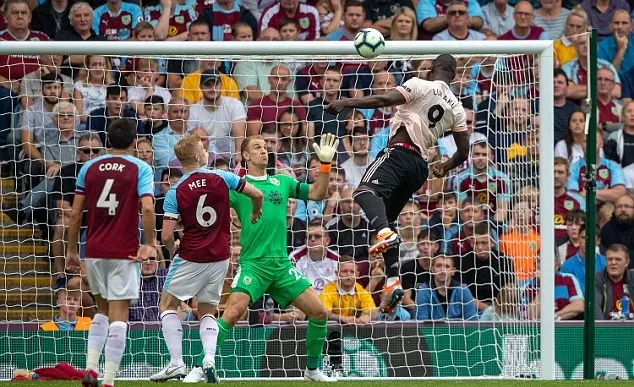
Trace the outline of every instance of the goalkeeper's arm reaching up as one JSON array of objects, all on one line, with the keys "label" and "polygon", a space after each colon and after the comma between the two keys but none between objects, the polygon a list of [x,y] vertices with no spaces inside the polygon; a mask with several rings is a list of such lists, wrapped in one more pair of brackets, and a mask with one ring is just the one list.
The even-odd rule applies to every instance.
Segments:
[{"label": "goalkeeper's arm reaching up", "polygon": [[313,143],[313,148],[317,156],[321,162],[319,175],[315,182],[310,185],[308,195],[309,200],[320,201],[326,199],[330,176],[331,164],[338,147],[339,141],[336,136],[329,134],[325,134],[321,136],[320,144]]}]

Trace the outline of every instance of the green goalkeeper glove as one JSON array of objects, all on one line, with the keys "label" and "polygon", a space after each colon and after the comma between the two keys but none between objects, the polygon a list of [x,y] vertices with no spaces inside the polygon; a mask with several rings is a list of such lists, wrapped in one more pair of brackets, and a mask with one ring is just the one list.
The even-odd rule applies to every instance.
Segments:
[{"label": "green goalkeeper glove", "polygon": [[331,163],[337,150],[339,139],[333,134],[328,133],[321,136],[320,145],[313,143],[313,148],[317,156],[322,163]]}]

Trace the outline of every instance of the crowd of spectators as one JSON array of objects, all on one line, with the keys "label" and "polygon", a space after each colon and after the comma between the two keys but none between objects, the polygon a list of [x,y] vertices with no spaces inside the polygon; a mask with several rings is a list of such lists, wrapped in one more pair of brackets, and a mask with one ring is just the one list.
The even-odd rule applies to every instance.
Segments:
[{"label": "crowd of spectators", "polygon": [[[239,148],[245,136],[262,134],[270,151],[270,173],[285,173],[305,182],[313,182],[320,161],[312,155],[310,144],[326,132],[342,139],[325,202],[290,200],[287,215],[289,257],[320,293],[333,321],[362,324],[374,319],[393,320],[421,319],[514,320],[538,318],[539,258],[556,264],[556,313],[561,320],[582,317],[585,263],[585,103],[588,79],[586,27],[599,29],[598,96],[600,129],[598,135],[597,201],[599,208],[596,293],[598,318],[622,318],[621,302],[634,282],[634,200],[630,191],[634,189],[634,52],[632,46],[631,3],[624,0],[534,0],[530,1],[418,0],[278,0],[159,0],[139,1],[5,0],[2,6],[0,41],[121,41],[130,40],[229,41],[351,40],[362,27],[378,28],[389,40],[555,40],[554,125],[554,144],[556,251],[540,251],[539,230],[538,196],[539,188],[539,89],[536,57],[527,56],[459,58],[459,69],[451,87],[466,109],[471,136],[471,159],[448,179],[432,179],[416,194],[400,215],[396,226],[404,240],[400,251],[402,279],[406,292],[404,304],[388,316],[377,312],[385,270],[381,257],[367,254],[374,235],[352,195],[366,168],[388,142],[389,122],[395,108],[348,110],[334,116],[323,109],[333,99],[384,93],[414,76],[426,78],[431,60],[414,58],[354,62],[285,58],[266,60],[207,58],[144,58],[85,55],[0,56],[0,154],[16,179],[20,197],[18,208],[6,212],[19,224],[38,224],[49,246],[56,288],[63,289],[79,274],[64,271],[64,243],[75,178],[83,163],[107,151],[107,125],[116,118],[129,118],[137,122],[136,155],[155,169],[158,227],[165,193],[182,175],[172,147],[183,136],[198,134],[211,153],[209,167],[244,173]],[[142,296],[129,312],[133,321],[157,320],[156,302],[171,257],[158,245],[160,262],[143,268]],[[268,300],[259,300],[267,320],[292,321],[303,317],[294,310],[280,311]],[[430,162],[447,159],[456,151],[452,137],[446,136],[430,152]],[[73,292],[59,292],[60,316],[72,316]],[[182,306],[182,318],[195,317],[195,302]],[[234,221],[232,242],[238,256],[240,226]],[[90,299],[82,303],[86,315],[90,315]],[[89,291],[84,280],[78,288]]]}]

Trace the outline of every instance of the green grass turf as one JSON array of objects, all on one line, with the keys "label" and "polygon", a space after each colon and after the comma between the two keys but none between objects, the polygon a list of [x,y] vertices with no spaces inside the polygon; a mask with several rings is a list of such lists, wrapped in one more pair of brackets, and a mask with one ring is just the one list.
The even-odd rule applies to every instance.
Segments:
[{"label": "green grass turf", "polygon": [[[600,380],[578,381],[548,381],[526,380],[421,380],[412,381],[398,380],[393,381],[387,380],[370,380],[364,381],[341,381],[331,386],[352,387],[452,387],[458,386],[463,387],[520,387],[529,385],[533,387],[570,387],[574,386],[595,387],[624,385],[634,386],[634,382],[621,380],[610,381]],[[256,380],[252,381],[221,381],[220,387],[246,387],[256,385],[271,387],[276,386],[291,387],[322,386],[326,384],[293,380],[261,381]],[[22,387],[53,387],[80,386],[80,382],[56,381],[38,381],[28,382],[13,382],[9,386]],[[164,383],[156,383],[148,381],[116,381],[116,387],[169,387],[182,384],[175,381]],[[186,385],[200,386],[207,385],[204,383]],[[7,385],[0,382],[0,386]]]}]

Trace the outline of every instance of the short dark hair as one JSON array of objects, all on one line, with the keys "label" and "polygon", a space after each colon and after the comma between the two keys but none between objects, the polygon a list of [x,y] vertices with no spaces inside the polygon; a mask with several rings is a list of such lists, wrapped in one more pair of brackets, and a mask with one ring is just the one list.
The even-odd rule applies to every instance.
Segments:
[{"label": "short dark hair", "polygon": [[281,21],[278,26],[278,30],[281,30],[284,26],[292,24],[295,25],[298,30],[300,29],[299,22],[298,24],[297,20],[290,18],[286,18]]},{"label": "short dark hair", "polygon": [[261,134],[268,134],[279,135],[278,129],[276,125],[272,123],[268,123],[263,125],[261,130],[260,133]]},{"label": "short dark hair", "polygon": [[420,242],[426,240],[432,242],[437,243],[441,240],[437,231],[431,228],[425,228],[421,229],[417,236],[417,241]]},{"label": "short dark hair", "polygon": [[553,79],[558,77],[559,76],[563,76],[565,79],[567,84],[569,80],[567,74],[560,68],[555,68],[554,71]]},{"label": "short dark hair", "polygon": [[565,216],[565,221],[571,221],[575,222],[579,221],[583,223],[585,223],[585,212],[579,209],[574,209],[569,211],[568,211]]},{"label": "short dark hair", "polygon": [[[344,5],[343,12],[344,10],[344,14],[348,8],[351,7],[362,7],[363,9],[363,4],[361,1],[357,0],[347,0]],[[365,13],[365,9],[364,7],[364,11]]]},{"label": "short dark hair", "polygon": [[491,228],[488,222],[479,222],[474,225],[473,230],[473,235],[485,235],[489,236],[491,232]]},{"label": "short dark hair", "polygon": [[120,96],[122,92],[126,93],[127,96],[127,87],[116,84],[112,84],[107,86],[106,91],[106,97],[115,96]]},{"label": "short dark hair", "polygon": [[353,137],[357,135],[369,135],[369,133],[368,128],[367,128],[364,126],[356,126],[352,129],[351,134]]},{"label": "short dark hair", "polygon": [[157,105],[159,104],[164,106],[165,104],[163,97],[158,95],[153,95],[148,97],[147,97],[144,102],[144,104],[149,105]]},{"label": "short dark hair", "polygon": [[229,167],[229,163],[225,158],[221,157],[217,157],[214,162],[214,168],[218,168],[222,166],[224,166]]},{"label": "short dark hair", "polygon": [[53,83],[58,82],[62,83],[63,81],[62,77],[59,74],[55,73],[50,73],[43,75],[41,78],[41,82],[42,86]]},{"label": "short dark hair", "polygon": [[204,26],[208,28],[210,31],[209,25],[207,22],[200,18],[190,23],[188,30],[189,32],[193,27],[200,26]]},{"label": "short dark hair", "polygon": [[457,65],[457,61],[452,55],[448,54],[441,54],[432,61],[432,67],[431,72],[436,73],[440,72],[445,73],[452,81],[455,76]]},{"label": "short dark hair", "polygon": [[606,250],[606,255],[608,251],[615,252],[619,252],[624,253],[625,257],[629,260],[629,249],[624,245],[619,243],[616,243],[609,245]]},{"label": "short dark hair", "polygon": [[114,121],[109,125],[107,130],[109,143],[112,148],[121,150],[128,149],[133,143],[136,137],[136,124],[135,120],[128,118],[121,118]]},{"label": "short dark hair", "polygon": [[183,172],[180,169],[176,168],[166,168],[162,171],[161,176],[161,180],[165,179],[166,176],[168,178],[175,177],[179,178],[183,176]]}]

